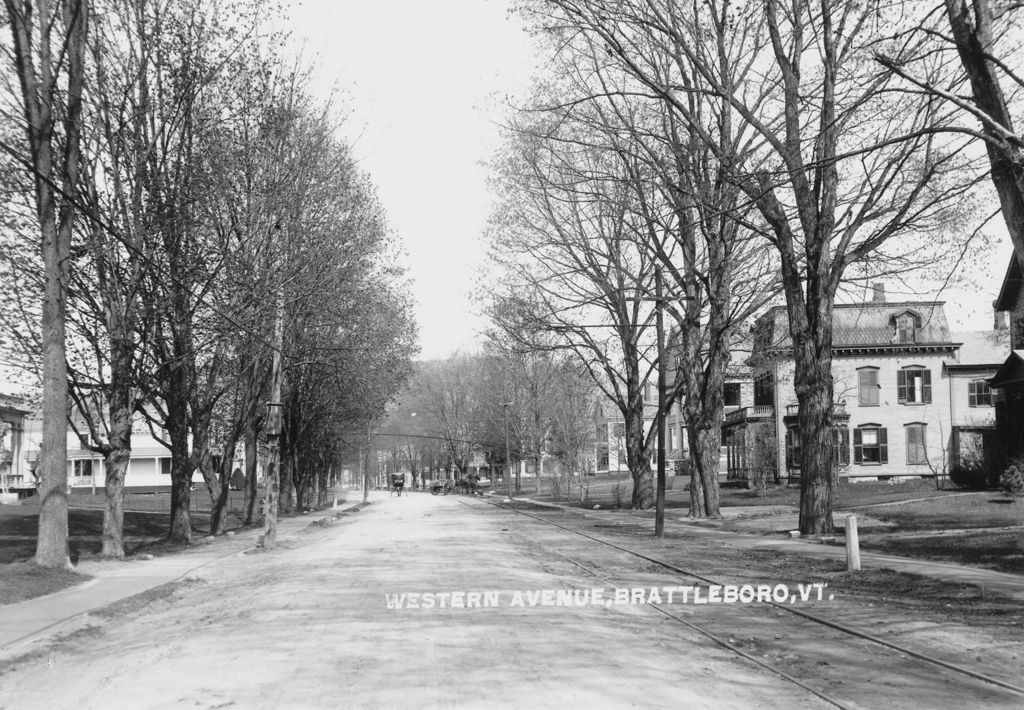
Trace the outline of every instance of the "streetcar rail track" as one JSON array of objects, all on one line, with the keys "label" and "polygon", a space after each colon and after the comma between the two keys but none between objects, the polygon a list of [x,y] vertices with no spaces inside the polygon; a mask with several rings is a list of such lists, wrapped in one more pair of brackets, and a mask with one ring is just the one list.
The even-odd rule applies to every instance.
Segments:
[{"label": "streetcar rail track", "polygon": [[[1024,688],[971,669],[899,645],[868,633],[774,601],[769,601],[764,604],[833,630],[889,649],[961,676],[965,676],[1020,696],[1024,696]],[[481,502],[497,508],[513,512],[672,571],[678,574],[716,585],[723,584],[717,580],[591,534],[496,501],[480,499]],[[647,604],[652,608],[712,640],[719,645],[749,660],[784,679],[795,684],[836,707],[847,708],[842,702],[806,685],[798,679],[748,653],[725,640],[689,621],[655,604]],[[558,556],[600,578],[607,579],[603,575],[560,553],[554,552]],[[615,527],[626,530],[627,526],[614,523],[603,523],[604,527]],[[461,501],[465,506],[471,504]]]}]

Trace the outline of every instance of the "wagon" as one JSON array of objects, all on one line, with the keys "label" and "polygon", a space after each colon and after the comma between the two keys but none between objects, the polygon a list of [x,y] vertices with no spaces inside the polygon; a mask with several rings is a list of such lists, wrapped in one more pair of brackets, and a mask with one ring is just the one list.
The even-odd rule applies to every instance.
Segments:
[{"label": "wagon", "polygon": [[456,491],[456,483],[452,479],[440,480],[435,479],[430,481],[430,490],[433,495],[443,494],[447,495]]}]

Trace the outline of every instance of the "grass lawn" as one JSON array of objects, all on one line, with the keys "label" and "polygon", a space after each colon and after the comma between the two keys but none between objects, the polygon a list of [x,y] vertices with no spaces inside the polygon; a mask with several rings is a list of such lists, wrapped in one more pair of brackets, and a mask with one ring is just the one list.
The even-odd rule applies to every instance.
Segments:
[{"label": "grass lawn", "polygon": [[882,569],[867,569],[857,572],[845,571],[845,562],[760,550],[741,553],[759,570],[767,569],[770,577],[796,582],[810,578],[826,581],[831,589],[841,589],[843,599],[859,599],[866,603],[884,602],[891,607],[911,612],[936,610],[956,621],[969,622],[975,617],[1003,618],[1007,623],[1017,624],[1024,623],[1024,612],[1019,601],[983,590],[972,584],[950,582],[924,576]]},{"label": "grass lawn", "polygon": [[[938,490],[932,480],[924,479],[907,479],[897,483],[889,481],[871,481],[857,482],[841,478],[835,494],[834,505],[837,509],[922,498],[944,498],[957,491],[953,490]],[[723,507],[761,505],[773,506],[782,505],[799,506],[800,488],[799,482],[770,487],[764,492],[724,485],[721,490],[721,503]]]},{"label": "grass lawn", "polygon": [[[30,505],[0,506],[0,604],[8,604],[47,594],[81,583],[89,578],[71,571],[42,569],[30,561],[35,552],[38,523],[38,507]],[[165,542],[168,529],[168,515],[147,513],[126,513],[124,519],[125,552],[128,556],[144,553],[158,554],[180,550],[182,545],[172,545]],[[103,510],[71,509],[69,513],[69,550],[72,563],[76,563],[82,558],[98,555],[102,548]],[[193,533],[205,536],[209,526],[208,516],[193,514]],[[238,520],[229,517],[229,527],[237,527]]]},{"label": "grass lawn", "polygon": [[1024,526],[1024,500],[1012,502],[998,491],[990,491],[952,497],[936,498],[899,505],[875,507],[869,512],[872,516],[895,524],[894,531],[920,531],[944,529],[961,529]]},{"label": "grass lawn", "polygon": [[912,537],[879,536],[861,540],[861,547],[866,550],[977,567],[1011,573],[1024,574],[1024,530],[1016,531],[972,533]]},{"label": "grass lawn", "polygon": [[11,604],[52,593],[87,581],[91,577],[68,570],[60,569],[46,569],[38,566],[31,562],[5,564],[0,575],[0,605]]},{"label": "grass lawn", "polygon": [[[33,506],[0,506],[0,564],[25,561],[34,556],[38,529],[38,508]],[[99,554],[102,548],[103,510],[71,509],[69,513],[69,551],[73,564],[80,558]],[[165,539],[168,531],[168,516],[164,514],[136,513],[126,513],[124,517],[125,552],[129,555],[151,550]],[[208,531],[208,516],[193,514],[193,533],[205,535]],[[237,520],[233,521],[229,517],[229,527],[237,526]]]},{"label": "grass lawn", "polygon": [[[834,505],[839,509],[856,506],[932,497],[938,498],[947,497],[956,490],[937,490],[932,480],[908,479],[898,483],[885,481],[855,482],[841,478]],[[582,504],[575,488],[571,497],[555,497],[546,485],[543,494],[537,497],[533,492],[533,481],[526,483],[522,495],[562,502],[580,507],[599,505],[603,508],[616,507],[615,491],[618,487],[618,500],[622,507],[629,507],[632,491],[632,480],[628,474],[609,476],[604,474],[590,478],[588,496]],[[753,490],[725,481],[720,487],[720,502],[722,507],[753,506],[787,506],[798,507],[800,496],[799,483],[770,486],[764,491]],[[689,492],[683,489],[688,483],[688,478],[681,477],[675,479],[666,496],[666,508],[689,508]],[[502,492],[499,485],[494,491]]]}]

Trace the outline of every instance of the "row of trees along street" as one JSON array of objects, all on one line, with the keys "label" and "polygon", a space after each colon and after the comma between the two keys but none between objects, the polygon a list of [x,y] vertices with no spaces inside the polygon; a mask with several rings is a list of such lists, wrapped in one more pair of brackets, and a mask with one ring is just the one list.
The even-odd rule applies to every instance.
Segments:
[{"label": "row of trees along street", "polygon": [[[528,461],[563,493],[580,492],[586,484],[588,454],[593,451],[593,384],[572,358],[550,350],[518,351],[508,339],[492,332],[482,354],[457,354],[447,359],[417,363],[408,388],[381,426],[381,433],[375,438],[377,450],[388,452],[390,470],[410,470],[414,486],[433,478],[466,477],[476,454],[490,470],[492,483],[499,471],[504,479],[511,467],[515,490],[521,490],[518,462]],[[533,482],[539,488],[540,475]]]},{"label": "row of trees along street", "polygon": [[[833,450],[832,309],[837,299],[858,300],[871,279],[938,284],[982,247],[981,229],[993,216],[986,145],[1004,208],[1021,185],[1003,173],[1019,174],[1021,144],[1008,117],[1021,81],[1011,68],[1021,40],[1013,2],[892,3],[839,0],[804,2],[705,0],[522,0],[517,9],[546,49],[547,73],[536,81],[531,99],[510,114],[505,148],[496,160],[501,203],[489,235],[501,270],[491,313],[496,326],[524,350],[558,348],[572,353],[625,418],[629,466],[634,480],[633,507],[646,508],[654,502],[650,463],[656,430],[675,402],[683,405],[693,466],[691,515],[716,516],[723,377],[734,345],[764,305],[782,301],[788,312],[802,443],[800,530],[805,534],[832,532]],[[664,367],[671,372],[662,408],[645,431],[641,388]],[[659,313],[670,321],[670,334],[661,361],[652,324]],[[1019,212],[1005,211],[1012,232],[1020,230]],[[999,94],[999,77],[1010,82],[1011,93]]]},{"label": "row of trees along street", "polygon": [[[268,29],[278,17],[274,2],[109,0],[5,1],[4,107],[0,120],[4,191],[1,269],[9,288],[1,311],[4,358],[40,378],[44,437],[37,468],[41,506],[36,563],[47,566],[67,566],[66,432],[70,421],[84,447],[104,456],[106,474],[103,555],[123,557],[122,502],[134,419],[144,415],[154,436],[171,451],[170,540],[191,540],[190,487],[193,471],[201,471],[212,505],[211,533],[223,531],[229,479],[236,450],[244,446],[247,494],[245,523],[255,521],[257,450],[266,437],[267,400],[277,400],[283,407],[279,466],[268,466],[265,493],[271,501],[280,479],[281,511],[304,505],[330,482],[346,452],[343,434],[374,418],[403,385],[414,352],[415,330],[393,239],[371,182],[357,169],[348,146],[335,137],[337,107],[311,98],[305,69],[277,53],[283,39]],[[265,543],[272,546],[277,507],[269,505]]]}]

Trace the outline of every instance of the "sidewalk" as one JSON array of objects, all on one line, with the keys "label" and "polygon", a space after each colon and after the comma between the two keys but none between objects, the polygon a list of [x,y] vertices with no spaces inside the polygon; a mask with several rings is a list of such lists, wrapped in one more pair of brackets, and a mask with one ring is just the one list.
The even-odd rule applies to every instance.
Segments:
[{"label": "sidewalk", "polygon": [[[993,591],[1024,602],[1024,576],[955,564],[870,552],[861,550],[861,568],[878,568],[919,575],[954,583],[963,583],[977,585],[988,591]],[[714,539],[730,547],[755,550],[769,550],[791,554],[800,554],[823,559],[832,559],[845,562],[846,554],[845,545],[823,544],[813,539],[776,539],[705,528],[689,522],[675,521],[685,528],[685,534]]]},{"label": "sidewalk", "polygon": [[[230,536],[221,536],[207,544],[199,544],[183,553],[133,561],[90,560],[80,564],[77,570],[94,577],[83,584],[48,595],[13,604],[0,606],[0,659],[22,654],[31,650],[31,646],[60,632],[68,632],[85,625],[89,613],[162,585],[179,580],[194,571],[218,560],[237,555],[256,547],[263,532],[262,528],[252,528]],[[337,508],[278,519],[278,538],[295,534],[321,518],[357,507],[362,500],[338,501]]]},{"label": "sidewalk", "polygon": [[[1024,575],[1020,575],[949,563],[870,552],[861,550],[861,568],[877,568],[920,575],[953,583],[972,584],[1024,602]],[[711,539],[723,545],[737,549],[768,550],[845,562],[846,552],[845,545],[824,544],[817,539],[785,538],[723,530],[708,526],[708,521],[696,521],[669,515],[665,517],[666,529],[681,535]],[[795,513],[784,512],[779,516],[765,516],[761,518],[761,525],[768,523],[768,530],[791,530],[795,525]],[[649,527],[653,533],[654,524],[653,511],[647,511],[638,515],[629,515],[629,522]],[[564,509],[582,513],[587,517],[602,516],[607,510],[595,511],[572,507]],[[562,508],[558,504],[518,497],[517,501],[530,500],[533,504]],[[836,515],[836,522],[841,528],[845,523],[845,515]],[[777,526],[765,519],[782,517]],[[863,520],[865,516],[858,515],[858,520]],[[844,510],[844,514],[853,512]]]}]

